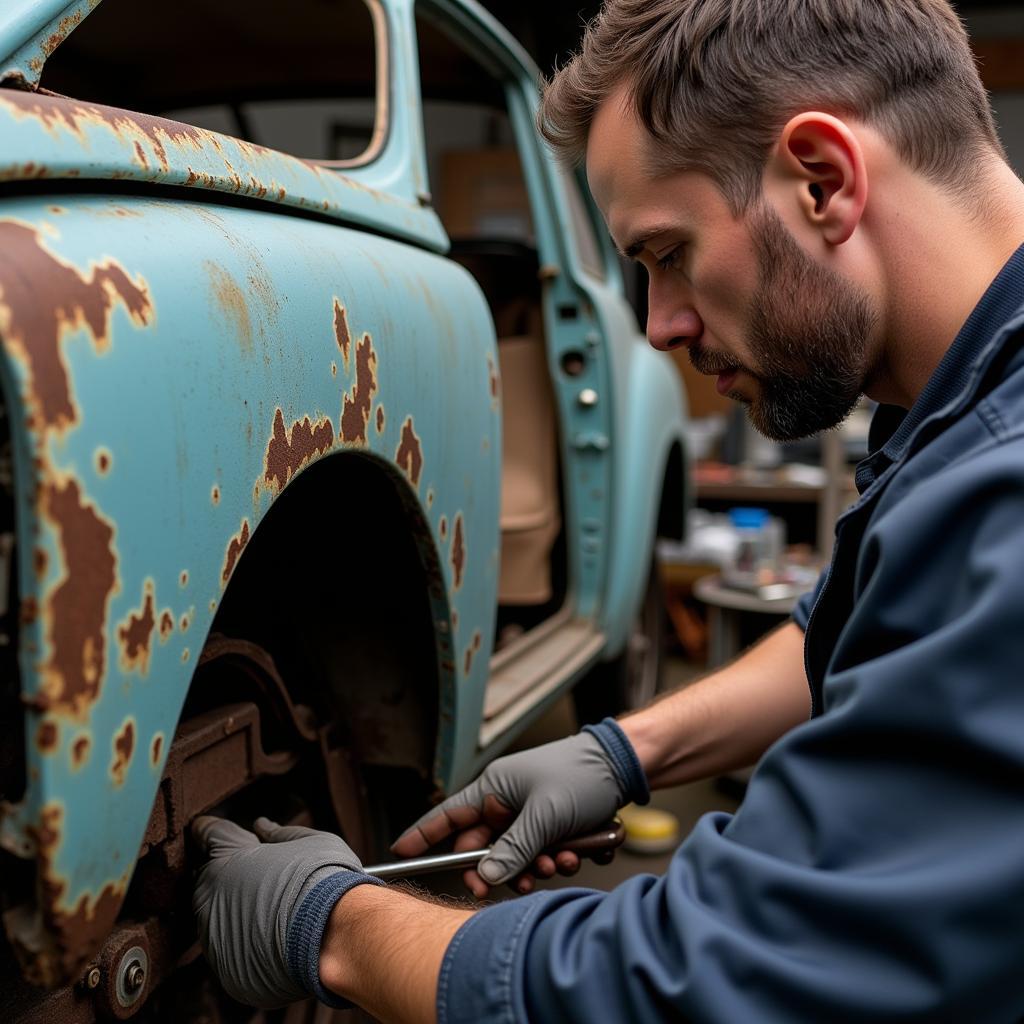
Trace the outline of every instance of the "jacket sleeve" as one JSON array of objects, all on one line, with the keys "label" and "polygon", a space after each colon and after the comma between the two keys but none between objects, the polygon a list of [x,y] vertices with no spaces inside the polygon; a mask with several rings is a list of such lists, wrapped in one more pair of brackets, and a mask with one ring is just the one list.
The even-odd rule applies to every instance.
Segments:
[{"label": "jacket sleeve", "polygon": [[764,755],[737,815],[707,814],[676,853],[664,877],[637,876],[608,894],[566,889],[492,907],[471,919],[447,952],[439,995],[440,1020],[567,1022],[687,1020],[701,1022],[1011,1022],[1024,1016],[1024,548],[1024,446],[1017,442],[987,451],[923,484],[873,523],[862,547],[857,603],[837,645],[825,684],[826,713],[790,732]]}]

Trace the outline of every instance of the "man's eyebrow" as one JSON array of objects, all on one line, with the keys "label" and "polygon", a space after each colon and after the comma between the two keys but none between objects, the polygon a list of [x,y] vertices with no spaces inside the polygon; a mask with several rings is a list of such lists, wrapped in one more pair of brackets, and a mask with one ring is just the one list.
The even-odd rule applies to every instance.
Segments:
[{"label": "man's eyebrow", "polygon": [[616,242],[616,249],[620,256],[629,260],[634,260],[643,250],[650,239],[673,229],[673,225],[658,225],[646,230],[627,245],[620,248]]}]

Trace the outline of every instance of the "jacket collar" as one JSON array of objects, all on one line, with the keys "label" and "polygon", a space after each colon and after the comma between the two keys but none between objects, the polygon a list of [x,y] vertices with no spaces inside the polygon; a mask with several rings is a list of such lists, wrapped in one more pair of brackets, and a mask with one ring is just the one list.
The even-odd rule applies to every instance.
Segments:
[{"label": "jacket collar", "polygon": [[873,421],[870,442],[882,446],[857,466],[856,485],[861,495],[890,466],[908,453],[911,440],[926,421],[965,406],[974,398],[985,376],[984,369],[999,352],[1013,331],[1006,329],[1024,307],[1024,244],[1009,259],[971,313],[911,409],[901,418],[894,406],[880,406]]}]

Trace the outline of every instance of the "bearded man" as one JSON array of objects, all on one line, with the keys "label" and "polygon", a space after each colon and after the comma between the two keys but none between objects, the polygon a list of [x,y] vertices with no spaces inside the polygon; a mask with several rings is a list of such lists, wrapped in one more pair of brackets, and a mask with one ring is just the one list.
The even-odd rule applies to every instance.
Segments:
[{"label": "bearded man", "polygon": [[[637,876],[607,894],[577,889],[531,894],[472,914],[370,884],[336,838],[260,826],[263,840],[213,820],[198,829],[213,853],[197,895],[205,945],[227,986],[251,997],[252,962],[285,992],[351,999],[387,1020],[804,1022],[873,1021],[1016,1021],[1024,1016],[1024,302],[1024,187],[1008,167],[962,26],[946,0],[608,0],[577,55],[545,89],[541,131],[568,162],[581,161],[615,244],[650,275],[648,338],[657,349],[685,346],[697,370],[716,375],[718,389],[746,405],[754,425],[770,438],[791,439],[836,426],[864,393],[884,409],[856,478],[861,499],[839,519],[831,566],[791,620],[727,667],[644,710],[533,751],[500,759],[398,840],[396,852],[414,856],[456,831],[463,846],[479,846],[499,832],[493,851],[466,880],[477,896],[508,880],[529,891],[533,877],[576,868],[575,856],[543,857],[545,847],[602,822],[628,799],[759,762],[738,813],[706,815],[679,848],[665,876]],[[288,936],[287,951],[255,939],[265,932]],[[259,901],[259,889],[289,897]]]}]

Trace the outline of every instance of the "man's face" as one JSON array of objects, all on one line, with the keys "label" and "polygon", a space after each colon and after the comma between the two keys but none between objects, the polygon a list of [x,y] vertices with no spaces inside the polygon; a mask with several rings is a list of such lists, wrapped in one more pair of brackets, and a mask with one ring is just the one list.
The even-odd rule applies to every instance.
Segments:
[{"label": "man's face", "polygon": [[653,178],[645,170],[641,155],[648,138],[630,111],[624,109],[617,93],[601,106],[592,127],[587,152],[587,179],[617,246],[647,269],[649,276],[648,339],[659,350],[686,346],[693,366],[701,373],[717,375],[719,392],[747,405],[752,423],[760,432],[778,441],[799,438],[839,424],[861,395],[867,371],[869,338],[878,316],[868,296],[848,280],[815,262],[805,253],[770,206],[764,200],[736,219],[715,184],[704,174],[686,172]]}]

